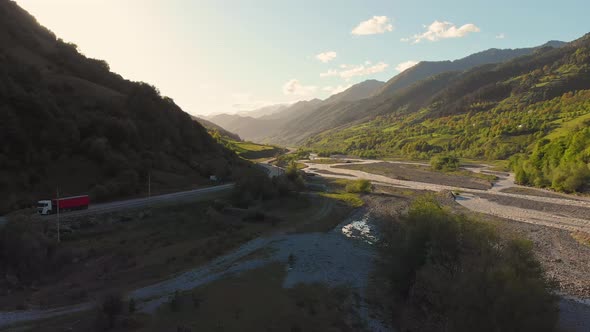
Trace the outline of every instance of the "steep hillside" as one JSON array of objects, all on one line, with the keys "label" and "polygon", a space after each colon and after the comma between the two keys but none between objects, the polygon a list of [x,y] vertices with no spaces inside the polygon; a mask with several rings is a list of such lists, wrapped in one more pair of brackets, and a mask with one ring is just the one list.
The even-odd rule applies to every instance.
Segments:
[{"label": "steep hillside", "polygon": [[222,137],[228,138],[235,141],[241,141],[241,139],[238,134],[233,133],[214,123],[205,119],[199,117],[193,116],[192,117],[192,118],[206,128],[209,133],[214,137],[216,132],[218,134]]},{"label": "steep hillside", "polygon": [[[293,126],[293,121],[310,115],[320,108],[330,108],[344,103],[353,102],[367,98],[374,94],[385,83],[374,80],[368,80],[352,86],[346,90],[330,97],[323,101],[319,99],[299,102],[272,114],[259,117],[224,114],[214,116],[209,118],[209,120],[239,135],[244,139],[257,142],[270,142],[278,144],[288,145],[293,143],[297,140],[292,137],[300,138],[298,132],[293,134],[292,131],[297,131],[297,128]],[[288,132],[289,139],[282,136]]]},{"label": "steep hillside", "polygon": [[54,196],[57,186],[61,195],[91,194],[94,201],[138,194],[146,190],[147,174],[151,173],[153,191],[166,191],[205,183],[210,173],[229,178],[240,165],[245,166],[233,153],[215,142],[201,125],[194,121],[169,98],[161,96],[156,88],[145,83],[131,82],[111,72],[106,62],[86,57],[79,53],[76,46],[57,39],[53,33],[38,24],[34,18],[11,1],[0,1],[0,198],[0,212],[31,205],[36,200]]},{"label": "steep hillside", "polygon": [[398,90],[409,86],[414,83],[426,78],[445,72],[454,71],[464,71],[481,65],[499,63],[505,62],[518,57],[532,54],[536,50],[545,47],[550,47],[557,48],[562,46],[566,43],[558,41],[551,41],[543,45],[537,47],[514,49],[490,49],[470,55],[461,59],[450,61],[423,61],[399,74],[391,79],[379,90],[377,94],[389,95]]},{"label": "steep hillside", "polygon": [[[401,156],[426,159],[437,153],[451,153],[470,158],[494,160],[511,158],[518,172],[518,181],[522,183],[568,191],[586,190],[587,182],[590,178],[590,131],[588,127],[590,119],[590,34],[560,48],[542,48],[529,55],[498,65],[485,65],[467,71],[443,74],[398,91],[384,104],[365,111],[377,115],[359,123],[350,124],[324,132],[309,139],[305,145],[314,149],[353,154],[367,157],[386,156]],[[442,83],[432,85],[428,86],[427,81]]]}]

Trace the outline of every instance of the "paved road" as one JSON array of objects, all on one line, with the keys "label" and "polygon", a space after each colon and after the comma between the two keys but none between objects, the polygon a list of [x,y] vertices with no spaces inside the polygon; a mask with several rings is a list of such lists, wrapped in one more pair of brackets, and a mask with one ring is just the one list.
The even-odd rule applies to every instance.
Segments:
[{"label": "paved road", "polygon": [[270,178],[284,174],[284,169],[280,167],[267,163],[259,163],[259,165],[265,169]]},{"label": "paved road", "polygon": [[[62,214],[63,217],[67,217],[87,215],[97,214],[134,208],[138,208],[158,203],[175,202],[194,199],[214,193],[217,193],[229,190],[233,188],[235,184],[231,183],[222,185],[186,191],[172,193],[149,197],[126,200],[99,204],[93,204],[86,210],[68,212]],[[38,216],[43,220],[51,220],[56,218],[56,215],[50,215],[46,216]]]},{"label": "paved road", "polygon": [[3,226],[7,221],[5,217],[1,217],[0,215],[0,226]]}]

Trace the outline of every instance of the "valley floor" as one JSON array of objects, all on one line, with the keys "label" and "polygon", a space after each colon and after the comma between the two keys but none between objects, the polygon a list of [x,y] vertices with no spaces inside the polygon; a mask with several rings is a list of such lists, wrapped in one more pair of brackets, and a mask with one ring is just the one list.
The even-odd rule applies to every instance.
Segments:
[{"label": "valley floor", "polygon": [[[350,169],[354,165],[369,166],[378,162],[354,160],[349,163],[327,164],[308,162],[305,172],[318,174],[314,177],[330,186],[330,178],[363,178],[371,180],[376,188],[373,194],[364,195],[365,207],[357,210],[339,223],[319,222],[330,216],[335,202],[322,200],[312,215],[302,216],[307,222],[286,227],[281,231],[257,237],[235,249],[195,268],[156,283],[133,290],[126,294],[138,302],[138,308],[147,324],[138,331],[175,330],[179,325],[198,330],[216,328],[228,330],[259,330],[265,327],[280,329],[305,328],[320,321],[330,321],[331,327],[346,326],[355,330],[390,331],[388,320],[371,309],[369,292],[375,251],[372,244],[379,236],[377,220],[381,217],[403,213],[412,199],[425,192],[449,190],[459,194],[455,202],[449,197],[443,202],[458,213],[474,214],[494,225],[505,236],[517,235],[532,240],[537,257],[552,278],[558,282],[563,296],[560,302],[560,331],[590,331],[590,247],[581,243],[576,235],[590,233],[590,200],[515,186],[510,174],[494,173],[499,180],[485,189],[465,188],[459,186],[424,182],[425,177],[412,181],[371,173],[368,168],[361,170]],[[0,313],[0,325],[67,314],[63,317],[20,326],[23,331],[59,331],[92,315],[88,310],[92,303],[53,310]],[[180,292],[183,303],[197,296],[204,298],[199,305],[184,305],[178,312],[169,308]],[[312,290],[316,295],[315,299],[294,299],[292,289],[303,294],[310,290],[301,289],[302,285],[324,285]],[[335,313],[327,309],[338,287],[344,287],[342,304]],[[414,163],[406,170],[403,162],[389,162],[404,172],[417,167]],[[210,298],[222,295],[229,300],[223,305]],[[474,173],[489,172],[484,166],[467,169]],[[268,300],[257,302],[256,292],[264,293]],[[210,320],[220,310],[229,314],[216,317],[215,321]],[[278,316],[272,318],[270,303]],[[475,175],[477,186],[484,183]],[[243,290],[249,288],[256,289],[254,293]],[[73,310],[82,312],[71,316]],[[222,309],[227,304],[231,310]],[[317,294],[324,294],[320,301]],[[257,319],[266,316],[270,319]]]}]

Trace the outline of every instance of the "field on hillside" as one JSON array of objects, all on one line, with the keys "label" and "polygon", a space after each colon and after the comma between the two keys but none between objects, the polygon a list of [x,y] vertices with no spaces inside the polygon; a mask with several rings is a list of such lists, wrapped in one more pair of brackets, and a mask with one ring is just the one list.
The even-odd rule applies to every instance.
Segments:
[{"label": "field on hillside", "polygon": [[241,157],[249,160],[266,159],[272,158],[287,151],[285,149],[275,146],[253,143],[254,142],[236,141],[228,139],[223,139],[224,145],[232,150]]}]

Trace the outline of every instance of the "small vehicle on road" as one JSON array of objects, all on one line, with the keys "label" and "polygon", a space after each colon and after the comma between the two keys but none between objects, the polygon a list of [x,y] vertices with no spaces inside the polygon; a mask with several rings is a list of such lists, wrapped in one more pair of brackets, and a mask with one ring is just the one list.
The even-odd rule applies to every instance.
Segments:
[{"label": "small vehicle on road", "polygon": [[89,195],[82,195],[80,196],[75,196],[56,199],[46,200],[39,200],[37,206],[37,210],[40,215],[45,215],[54,214],[58,212],[63,212],[67,211],[88,209],[90,202]]}]

